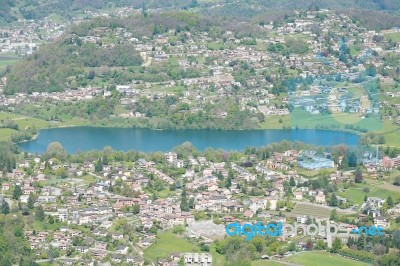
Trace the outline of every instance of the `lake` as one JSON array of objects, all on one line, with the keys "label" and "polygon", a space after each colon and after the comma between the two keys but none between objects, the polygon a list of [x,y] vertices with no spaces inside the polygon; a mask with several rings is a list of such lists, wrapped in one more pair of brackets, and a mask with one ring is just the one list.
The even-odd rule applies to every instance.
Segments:
[{"label": "lake", "polygon": [[284,130],[235,130],[223,131],[201,130],[157,130],[130,128],[107,128],[85,127],[73,127],[67,128],[46,129],[41,130],[39,135],[35,140],[23,143],[19,145],[23,151],[34,153],[41,153],[45,151],[49,143],[57,141],[61,143],[66,150],[70,153],[74,153],[78,151],[101,150],[106,146],[110,146],[116,150],[134,150],[146,152],[159,151],[168,151],[186,141],[191,142],[197,149],[202,150],[208,147],[217,148],[221,148],[225,150],[243,150],[246,146],[259,147],[275,142],[278,142],[283,140],[296,141],[323,146],[341,144],[354,145],[358,144],[359,136],[350,133],[310,129]]}]

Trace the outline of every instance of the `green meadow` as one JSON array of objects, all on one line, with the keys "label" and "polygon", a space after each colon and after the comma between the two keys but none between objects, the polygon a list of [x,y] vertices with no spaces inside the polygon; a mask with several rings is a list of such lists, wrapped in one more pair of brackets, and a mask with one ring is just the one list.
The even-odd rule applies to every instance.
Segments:
[{"label": "green meadow", "polygon": [[170,232],[163,232],[157,234],[157,240],[155,244],[154,244],[144,251],[144,255],[146,259],[150,260],[156,263],[158,258],[163,258],[168,256],[176,252],[180,253],[183,252],[199,252],[200,248],[194,244],[193,244],[186,240]]},{"label": "green meadow", "polygon": [[336,266],[341,265],[352,266],[356,266],[371,265],[366,263],[365,263],[345,258],[337,255],[322,251],[316,251],[314,252],[303,252],[299,254],[296,254],[284,259],[284,261],[301,265],[310,266],[318,266],[322,265],[327,266]]}]

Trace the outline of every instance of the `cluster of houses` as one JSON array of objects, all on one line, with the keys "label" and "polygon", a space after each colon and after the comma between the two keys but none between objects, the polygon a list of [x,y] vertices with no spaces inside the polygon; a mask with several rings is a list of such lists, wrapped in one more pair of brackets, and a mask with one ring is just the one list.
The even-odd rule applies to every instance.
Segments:
[{"label": "cluster of houses", "polygon": [[[382,208],[385,201],[386,200],[376,197],[368,197],[366,202],[363,203],[361,208],[364,213],[365,211],[367,215],[372,215],[375,227],[376,226],[380,226],[385,228],[390,226],[390,224],[387,218],[383,217],[381,214],[381,208]],[[397,208],[392,209],[395,211]]]},{"label": "cluster of houses", "polygon": [[[219,97],[238,97],[240,109],[269,116],[275,115],[282,116],[290,115],[289,106],[299,107],[313,114],[319,114],[324,108],[334,112],[358,112],[362,116],[379,113],[379,104],[371,103],[361,97],[353,100],[347,88],[338,88],[313,84],[308,88],[303,88],[288,98],[281,99],[279,104],[275,95],[271,93],[274,86],[273,82],[265,78],[264,71],[268,66],[274,67],[278,65],[284,68],[298,70],[302,77],[317,79],[322,76],[340,74],[343,80],[356,80],[367,65],[382,66],[382,58],[369,56],[373,50],[381,56],[384,52],[373,39],[378,33],[363,28],[354,24],[349,17],[322,10],[318,12],[307,12],[307,16],[297,16],[293,23],[285,23],[274,29],[269,23],[259,30],[276,33],[275,37],[262,39],[256,37],[256,42],[266,46],[274,44],[285,44],[287,40],[286,35],[304,36],[310,51],[303,55],[284,56],[244,44],[246,38],[237,38],[233,32],[228,31],[216,38],[207,32],[189,32],[185,34],[185,41],[178,40],[171,43],[170,36],[176,34],[175,30],[149,38],[148,36],[135,36],[125,28],[98,27],[87,36],[74,36],[84,42],[89,42],[104,47],[108,47],[113,44],[103,40],[105,36],[113,35],[122,43],[132,43],[143,58],[144,66],[154,66],[165,63],[171,58],[176,58],[180,68],[200,72],[201,76],[158,82],[152,82],[137,80],[128,84],[120,84],[115,87],[122,96],[120,102],[127,109],[118,115],[125,118],[139,118],[147,116],[131,108],[140,98],[145,97],[151,100],[157,100],[173,95],[179,98],[179,102],[190,104],[188,112],[198,113],[206,103],[214,104]],[[74,101],[89,100],[97,95],[110,96],[110,92],[90,86],[76,90],[66,90],[65,92],[21,94],[4,97],[2,104],[9,107],[27,102],[48,101]],[[356,58],[360,61],[359,65],[349,67],[331,54],[327,58],[329,65],[315,59],[315,55],[327,50],[328,46],[323,37],[328,31],[340,36],[348,36],[347,44],[352,46],[358,37],[363,49]],[[236,80],[235,75],[243,66],[233,63],[241,61],[255,72],[245,80]],[[326,17],[323,22],[319,22],[320,36],[315,33],[315,17],[322,12]],[[339,52],[340,40],[332,39],[328,45]],[[197,57],[212,58],[208,65],[197,60],[188,59]],[[213,49],[207,44],[216,42],[225,49]],[[183,85],[184,93],[178,93],[170,88]],[[216,115],[227,117],[227,110],[219,110]],[[277,74],[272,73],[271,79],[277,78]]]},{"label": "cluster of houses", "polygon": [[[28,204],[30,195],[34,195],[35,206],[41,205],[46,213],[54,222],[63,224],[59,229],[36,232],[29,229],[25,233],[31,247],[40,257],[41,251],[56,248],[63,252],[74,252],[79,255],[92,254],[96,260],[108,259],[113,263],[125,262],[143,265],[144,259],[135,251],[134,246],[146,249],[158,240],[152,231],[156,222],[161,229],[166,230],[179,226],[196,226],[195,213],[215,213],[222,214],[221,221],[227,223],[237,221],[242,222],[262,217],[275,222],[286,222],[286,216],[272,216],[267,212],[285,209],[280,204],[287,194],[284,183],[289,181],[301,184],[308,180],[297,172],[298,167],[306,167],[299,164],[300,159],[328,158],[329,154],[319,155],[312,151],[287,150],[283,152],[274,152],[267,160],[260,160],[251,154],[252,170],[245,166],[242,161],[230,162],[215,162],[203,156],[180,158],[176,152],[165,152],[163,164],[139,158],[129,169],[123,162],[113,162],[103,166],[101,170],[95,171],[96,160],[87,160],[80,163],[71,163],[53,159],[44,160],[36,156],[31,156],[17,162],[17,169],[10,173],[2,173],[1,191],[7,201],[14,205],[11,195],[17,185],[21,188],[22,195],[19,200],[23,204]],[[327,194],[325,190],[298,186],[293,188],[292,200],[298,203],[320,205],[327,205]],[[155,197],[149,191],[148,184],[158,179],[168,187],[178,184],[182,179],[187,196],[187,201],[192,203],[188,212],[181,209],[181,188],[166,197]],[[375,224],[386,228],[390,225],[388,216],[379,212],[385,200],[370,197],[361,208],[367,215],[371,215]],[[246,184],[250,192],[253,188],[253,182],[261,178],[272,185],[263,189],[262,195],[243,198],[240,185]],[[180,256],[179,261],[183,260],[189,265],[211,265],[211,255],[190,253]],[[137,242],[131,242],[129,236],[115,228],[115,222],[125,218],[132,226],[141,227],[141,231],[136,232]],[[338,171],[329,174],[329,182],[347,182],[355,177],[350,173]],[[56,171],[62,168],[65,170],[68,179],[57,183],[49,182],[49,170]],[[165,167],[186,169],[179,177],[172,177],[164,172]],[[128,186],[131,192],[129,197],[114,192],[116,186]],[[388,210],[389,216],[397,215],[400,211],[400,204]],[[87,183],[80,177],[91,175],[96,177],[96,181]],[[169,259],[160,261],[161,265],[176,265],[177,261]],[[205,232],[193,230],[192,234],[209,239]],[[221,179],[231,178],[230,184],[221,186]],[[296,216],[296,220],[302,223],[310,217]],[[321,169],[325,167],[323,160],[317,168],[307,167],[310,169]],[[348,199],[337,196],[339,202],[345,204]],[[75,238],[84,239],[78,244],[74,243]],[[28,174],[27,169],[32,169],[34,174]],[[321,236],[323,240],[329,241],[325,236]],[[137,207],[137,213],[131,212]],[[360,219],[366,218],[361,214]]]}]

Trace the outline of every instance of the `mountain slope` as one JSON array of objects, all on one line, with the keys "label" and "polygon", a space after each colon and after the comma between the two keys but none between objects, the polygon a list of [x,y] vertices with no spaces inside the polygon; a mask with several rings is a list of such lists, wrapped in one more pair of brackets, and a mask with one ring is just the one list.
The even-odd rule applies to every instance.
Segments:
[{"label": "mountain slope", "polygon": [[28,19],[41,19],[49,15],[54,14],[60,15],[66,18],[71,17],[84,10],[102,10],[114,7],[132,7],[138,9],[186,9],[194,7],[198,7],[206,13],[210,12],[214,14],[223,15],[228,15],[233,14],[241,16],[252,16],[272,9],[289,10],[297,9],[322,8],[326,8],[338,10],[350,8],[376,10],[395,12],[400,12],[400,1],[396,0],[323,0],[319,1],[311,0],[211,0],[207,1],[187,0],[115,0],[111,1],[97,0],[0,0],[0,22],[11,22],[20,17]]}]

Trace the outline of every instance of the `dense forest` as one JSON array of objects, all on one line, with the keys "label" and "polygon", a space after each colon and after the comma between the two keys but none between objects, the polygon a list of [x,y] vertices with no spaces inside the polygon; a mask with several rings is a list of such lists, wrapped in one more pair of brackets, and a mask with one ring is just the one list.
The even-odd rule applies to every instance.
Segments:
[{"label": "dense forest", "polygon": [[17,152],[18,148],[13,144],[6,142],[0,142],[0,172],[11,172],[14,168],[15,170],[16,164],[15,153]]}]

